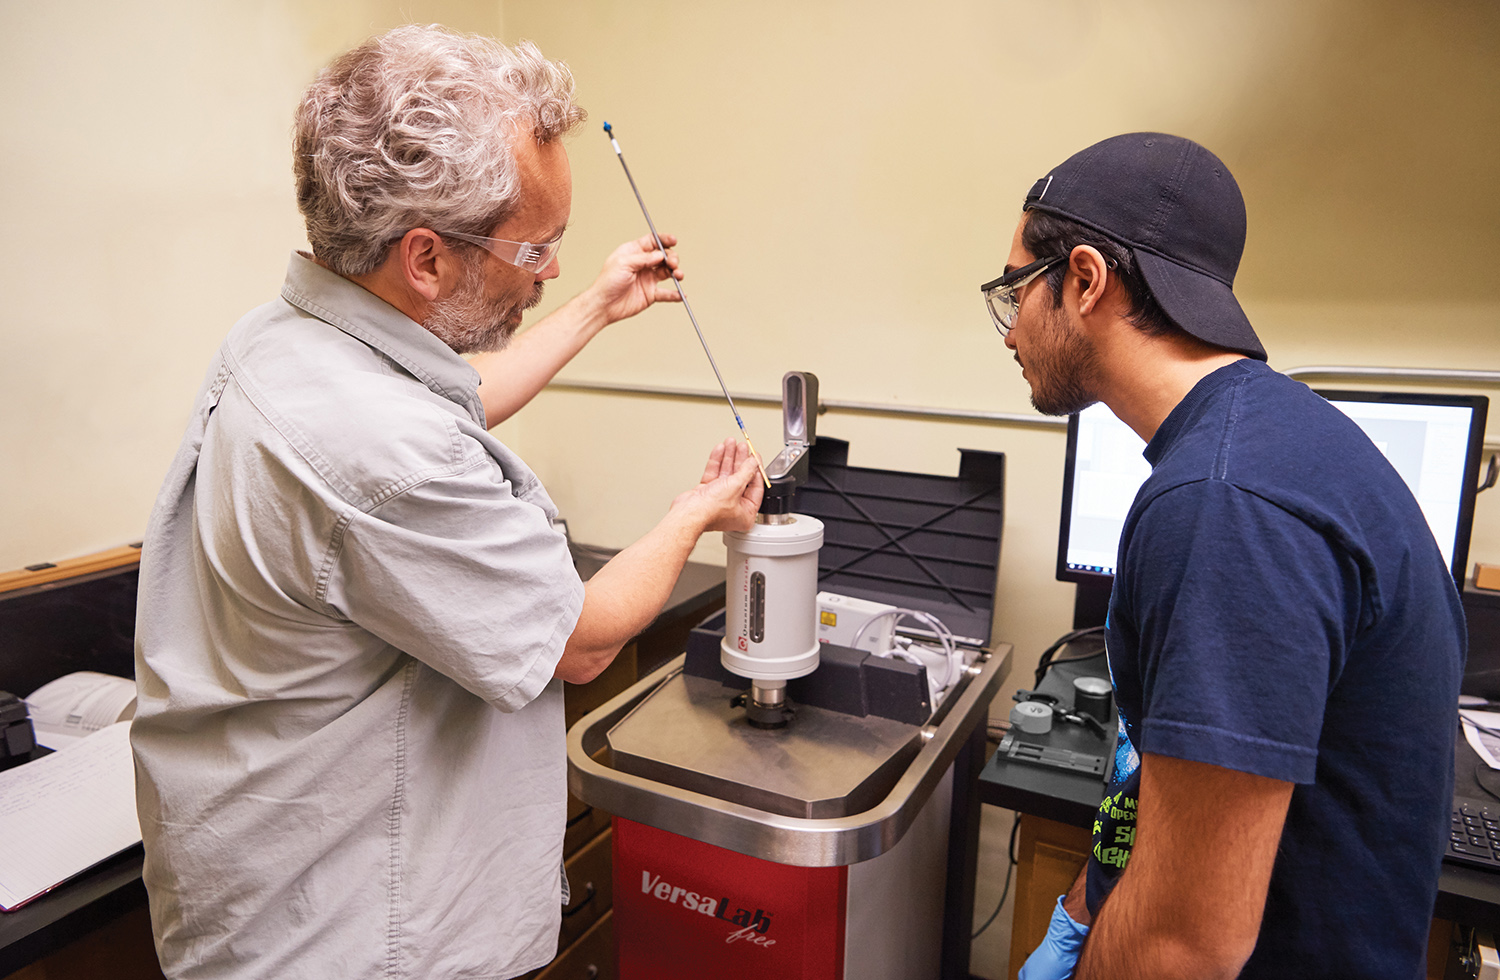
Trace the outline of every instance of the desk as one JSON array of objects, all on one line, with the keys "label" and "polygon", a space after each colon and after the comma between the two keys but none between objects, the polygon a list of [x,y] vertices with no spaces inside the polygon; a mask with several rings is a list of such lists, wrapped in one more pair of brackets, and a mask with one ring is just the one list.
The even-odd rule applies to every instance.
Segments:
[{"label": "desk", "polygon": [[[1440,880],[1440,888],[1435,907],[1435,917],[1469,925],[1485,926],[1500,936],[1500,873],[1445,863]],[[1483,765],[1460,732],[1456,739],[1455,762],[1456,794],[1478,799],[1494,799],[1480,787],[1475,777],[1476,767]]]},{"label": "desk", "polygon": [[[1011,938],[1010,973],[1012,977],[1045,934],[1056,897],[1068,888],[1088,857],[1092,824],[1105,788],[1102,778],[1005,760],[997,753],[988,760],[979,776],[979,797],[982,803],[1017,811],[1023,815],[1017,831],[1018,856]],[[1064,705],[1072,705],[1073,679],[1084,676],[1107,676],[1102,639],[1091,636],[1059,650],[1056,665],[1049,670],[1038,690],[1058,697]],[[1088,729],[1057,722],[1047,736],[1025,736],[1048,746],[1096,755],[1108,753],[1113,739],[1102,740]],[[1113,709],[1105,731],[1112,731],[1115,724]]]},{"label": "desk", "polygon": [[[1103,781],[1098,777],[1009,761],[996,754],[989,759],[980,776],[982,802],[1076,827],[1091,828],[1103,793]],[[1074,679],[1086,676],[1108,678],[1102,639],[1090,638],[1065,646],[1037,690],[1058,697],[1066,707],[1072,704]],[[1046,736],[1023,736],[1053,747],[1094,755],[1108,754],[1113,743],[1112,737],[1102,740],[1087,728],[1057,722]],[[1116,723],[1113,709],[1105,731],[1112,731]],[[1090,656],[1088,660],[1065,662],[1071,658]]]},{"label": "desk", "polygon": [[[1071,880],[1088,856],[1093,818],[1104,789],[1102,779],[1002,760],[997,754],[988,761],[980,775],[979,796],[983,803],[1014,810],[1034,820],[1023,821],[1018,837],[1022,868],[1018,867],[1017,890],[1012,937],[1012,972],[1043,937],[1056,895],[1055,881]],[[1500,874],[1443,863],[1429,957],[1429,974],[1441,977],[1432,958],[1445,951],[1450,923],[1486,927],[1500,934]],[[1072,680],[1080,676],[1108,676],[1103,656],[1075,663],[1060,663],[1049,671],[1040,690],[1071,700]],[[1479,760],[1459,733],[1456,746],[1456,783],[1460,793],[1482,799],[1488,796],[1478,785],[1473,773]],[[1073,726],[1056,726],[1046,737],[1032,736],[1053,746],[1097,754],[1101,751],[1099,739]],[[1077,657],[1102,649],[1102,640],[1091,638],[1064,647],[1057,659]],[[1035,892],[1023,902],[1023,890]]]},{"label": "desk", "polygon": [[[0,594],[0,688],[28,691],[63,674],[87,668],[129,677],[133,671],[133,635],[139,552],[121,548],[122,560],[105,570],[91,569],[82,577],[50,581]],[[88,871],[53,892],[11,913],[0,913],[0,979],[60,951],[126,915],[139,915],[148,902],[141,876],[143,853],[139,844]],[[663,610],[637,640],[638,655],[644,662],[675,642],[722,602],[725,572],[722,567],[690,562],[679,578]],[[585,581],[601,568],[612,552],[582,547],[575,549],[575,564]]]}]

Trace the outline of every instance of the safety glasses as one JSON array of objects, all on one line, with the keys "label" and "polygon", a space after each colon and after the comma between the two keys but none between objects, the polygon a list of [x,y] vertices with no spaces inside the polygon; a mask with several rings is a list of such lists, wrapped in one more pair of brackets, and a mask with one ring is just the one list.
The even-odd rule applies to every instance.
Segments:
[{"label": "safety glasses", "polygon": [[480,246],[502,261],[529,272],[535,273],[547,267],[556,255],[563,235],[549,242],[538,244],[519,242],[453,232],[442,232],[443,236],[457,239]]},{"label": "safety glasses", "polygon": [[1018,293],[1023,287],[1058,263],[1067,261],[1068,256],[1055,256],[1039,260],[1014,270],[980,287],[988,308],[997,330],[1003,338],[1007,335],[1013,324],[1019,308]]}]

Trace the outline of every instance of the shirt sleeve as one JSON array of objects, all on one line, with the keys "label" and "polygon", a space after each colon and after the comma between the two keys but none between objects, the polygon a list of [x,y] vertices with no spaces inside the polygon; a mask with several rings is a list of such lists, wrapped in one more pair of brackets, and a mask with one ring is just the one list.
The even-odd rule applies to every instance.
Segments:
[{"label": "shirt sleeve", "polygon": [[437,670],[505,712],[519,709],[538,695],[549,682],[582,610],[583,590],[562,532],[553,528],[543,507],[518,497],[495,461],[485,454],[475,454],[455,469],[413,481],[370,509],[348,514],[328,576],[326,600],[358,625]]},{"label": "shirt sleeve", "polygon": [[1358,572],[1352,559],[1307,523],[1268,500],[1223,481],[1206,480],[1171,489],[1148,504],[1129,534],[1122,558],[1126,574],[1120,627],[1134,634],[1139,650],[1139,750],[1292,782],[1313,783],[1325,705],[1358,622]]}]

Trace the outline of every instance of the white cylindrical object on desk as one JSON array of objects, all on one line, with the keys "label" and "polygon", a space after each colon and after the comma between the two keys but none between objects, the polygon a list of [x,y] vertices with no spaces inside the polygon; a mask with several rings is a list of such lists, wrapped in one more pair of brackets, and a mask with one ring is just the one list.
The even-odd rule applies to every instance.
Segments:
[{"label": "white cylindrical object on desk", "polygon": [[721,662],[726,669],[750,679],[785,680],[806,675],[818,667],[820,647],[817,638],[817,555],[823,539],[823,522],[805,515],[795,514],[782,524],[757,524],[748,532],[724,532],[723,537],[728,552],[726,592],[726,631],[721,646]]},{"label": "white cylindrical object on desk", "polygon": [[1053,710],[1049,705],[1034,701],[1024,701],[1014,706],[1010,713],[1011,724],[1020,731],[1029,734],[1043,734],[1051,730],[1052,724]]}]

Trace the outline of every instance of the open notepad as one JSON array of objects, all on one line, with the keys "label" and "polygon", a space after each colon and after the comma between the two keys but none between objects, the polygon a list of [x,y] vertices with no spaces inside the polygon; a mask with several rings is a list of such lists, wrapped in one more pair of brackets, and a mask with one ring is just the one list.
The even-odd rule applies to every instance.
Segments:
[{"label": "open notepad", "polygon": [[128,738],[130,723],[119,721],[48,755],[0,773],[0,910],[12,911],[79,873],[141,841],[135,806],[133,762]]}]

